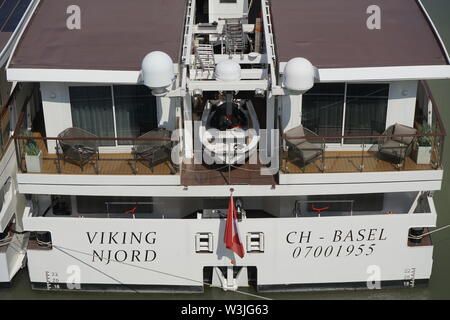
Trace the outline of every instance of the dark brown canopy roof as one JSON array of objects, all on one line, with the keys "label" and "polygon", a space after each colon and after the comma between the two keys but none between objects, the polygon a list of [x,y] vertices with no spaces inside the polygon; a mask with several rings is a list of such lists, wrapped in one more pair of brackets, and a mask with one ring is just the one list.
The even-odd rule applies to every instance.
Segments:
[{"label": "dark brown canopy roof", "polygon": [[[21,40],[12,60],[10,68],[76,69],[97,70],[116,70],[133,71],[140,70],[142,60],[147,53],[158,50],[168,53],[177,64],[180,54],[182,29],[184,24],[185,0],[134,0],[130,1],[122,0],[42,0]],[[66,12],[69,5],[78,5],[81,10],[81,30],[69,30],[66,25],[66,20],[69,16]]]},{"label": "dark brown canopy roof", "polygon": [[[447,61],[441,46],[428,20],[415,0],[271,0],[275,35],[279,62],[285,62],[295,57],[304,57],[308,59],[316,66],[320,68],[379,67],[389,66],[447,65]],[[381,30],[369,30],[365,24],[369,16],[366,12],[369,5],[378,5],[381,9]]]},{"label": "dark brown canopy roof", "polygon": [[11,38],[12,32],[0,32],[0,52],[3,51],[3,50],[7,44],[10,38]]},{"label": "dark brown canopy roof", "polygon": [[[6,48],[9,43],[12,45],[13,41],[10,41],[13,35],[19,27],[25,14],[29,8],[32,0],[0,0],[0,53],[4,53],[0,58],[0,59],[7,58],[5,55],[10,53],[11,45],[7,48]],[[15,36],[14,40],[18,38]]]}]

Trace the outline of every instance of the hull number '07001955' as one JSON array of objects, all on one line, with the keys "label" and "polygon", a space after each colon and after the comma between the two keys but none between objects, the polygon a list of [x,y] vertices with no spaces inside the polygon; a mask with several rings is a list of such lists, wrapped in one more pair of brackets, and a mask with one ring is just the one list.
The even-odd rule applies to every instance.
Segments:
[{"label": "hull number '07001955'", "polygon": [[[286,242],[290,245],[295,246],[292,252],[293,259],[302,258],[317,258],[322,257],[326,258],[335,257],[351,257],[368,256],[373,255],[377,242],[387,241],[385,229],[372,228],[374,229],[342,230],[334,230],[331,239],[324,236],[314,237],[312,231],[303,231],[299,232],[295,231],[289,232],[286,237]],[[329,241],[329,243],[323,245],[316,242]],[[312,243],[314,240],[315,244]]]}]

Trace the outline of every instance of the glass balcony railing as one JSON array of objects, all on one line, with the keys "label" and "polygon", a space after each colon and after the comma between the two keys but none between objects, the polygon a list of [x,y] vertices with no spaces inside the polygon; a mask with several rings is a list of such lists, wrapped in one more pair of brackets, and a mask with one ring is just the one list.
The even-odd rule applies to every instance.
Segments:
[{"label": "glass balcony railing", "polygon": [[[416,118],[414,127],[409,127],[397,124],[392,125],[382,134],[327,136],[320,136],[305,128],[289,131],[281,136],[280,147],[280,171],[284,174],[328,173],[372,172],[395,171],[433,170],[442,169],[442,158],[446,132],[435,101],[426,82],[420,82],[416,108]],[[329,141],[343,141],[346,148],[333,146]],[[417,117],[418,110],[429,110],[427,117]],[[302,135],[292,135],[292,132],[302,132]]]},{"label": "glass balcony railing", "polygon": [[[108,138],[98,137],[84,130],[76,128],[69,128],[60,133],[57,137],[47,137],[37,130],[28,130],[25,122],[26,114],[22,111],[15,131],[14,138],[17,155],[18,168],[21,173],[64,174],[105,175],[174,175],[179,174],[179,168],[172,161],[172,151],[176,144],[180,143],[181,137],[174,138],[172,132],[162,129],[155,129],[140,137]],[[120,151],[109,148],[110,152],[102,150],[103,145],[121,145]],[[123,147],[124,141],[128,146]]]},{"label": "glass balcony railing", "polygon": [[18,86],[16,86],[8,100],[2,107],[0,111],[0,159],[2,159],[10,144],[12,139],[11,138],[11,107],[15,102],[15,98],[19,91]]}]

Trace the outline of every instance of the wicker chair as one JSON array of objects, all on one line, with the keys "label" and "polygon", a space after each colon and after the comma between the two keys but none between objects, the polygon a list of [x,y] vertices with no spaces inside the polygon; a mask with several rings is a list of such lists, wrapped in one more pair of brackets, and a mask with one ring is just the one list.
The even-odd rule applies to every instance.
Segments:
[{"label": "wicker chair", "polygon": [[[406,159],[411,153],[415,137],[382,137],[378,142],[378,151],[380,156],[383,156],[393,160],[398,167],[402,167],[405,163]],[[384,136],[401,135],[415,135],[418,131],[416,129],[403,125],[397,123],[397,124],[390,126],[383,134]]]},{"label": "wicker chair", "polygon": [[[324,171],[324,154],[325,146],[324,142],[320,143],[317,143],[318,139],[318,135],[311,131],[301,125],[300,125],[285,132],[286,139],[285,139],[287,150],[287,157],[285,160],[285,173],[288,173],[288,161],[294,162],[295,161],[299,161],[303,167],[307,164],[315,160],[320,157],[322,157],[322,166],[321,170]],[[306,138],[298,138],[300,137],[308,137]],[[310,142],[315,140],[317,142]]]},{"label": "wicker chair", "polygon": [[99,173],[98,165],[99,155],[99,144],[98,140],[84,140],[84,138],[98,138],[97,136],[89,132],[79,128],[68,128],[59,134],[57,138],[67,138],[80,139],[78,140],[57,140],[56,149],[58,160],[58,171],[61,172],[60,161],[61,160],[77,165],[83,172],[85,164],[93,163],[95,172]]},{"label": "wicker chair", "polygon": [[136,140],[132,149],[132,152],[134,160],[133,174],[138,174],[137,162],[141,162],[149,167],[153,174],[155,165],[168,161],[170,163],[169,167],[172,175],[177,172],[171,161],[171,155],[173,144],[172,140],[165,140],[172,138],[172,132],[163,128],[159,128],[148,132],[138,138],[139,139],[166,139],[164,140]]}]

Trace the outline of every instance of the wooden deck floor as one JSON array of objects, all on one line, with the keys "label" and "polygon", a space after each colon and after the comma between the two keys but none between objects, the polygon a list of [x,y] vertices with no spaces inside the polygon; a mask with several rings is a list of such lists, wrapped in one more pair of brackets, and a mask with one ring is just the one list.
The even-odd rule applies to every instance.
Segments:
[{"label": "wooden deck floor", "polygon": [[[132,154],[101,154],[100,159],[97,163],[100,175],[133,175],[133,168],[135,164],[132,160]],[[97,174],[95,171],[95,167],[93,163],[86,164],[83,168],[83,170],[77,165],[60,160],[61,172],[58,172],[58,163],[56,155],[48,155],[44,157],[42,173],[47,174],[78,174],[93,175]],[[168,162],[159,164],[153,167],[153,171],[147,166],[140,162],[137,162],[137,175],[171,175],[169,164]]]},{"label": "wooden deck floor", "polygon": [[[414,160],[409,157],[406,159],[405,166],[400,169],[392,162],[385,160],[379,159],[376,152],[364,152],[363,161],[361,152],[345,152],[337,151],[335,152],[326,152],[325,161],[325,173],[336,173],[359,172],[361,163],[364,163],[364,172],[379,172],[405,170],[405,171],[420,170],[433,170],[432,165],[417,165]],[[288,161],[288,173],[292,174],[315,173],[321,173],[322,163],[321,158],[317,158],[316,160],[303,167],[301,163]],[[282,173],[285,173],[285,160],[281,161],[282,167]]]},{"label": "wooden deck floor", "polygon": [[248,163],[241,165],[228,168],[223,166],[209,167],[205,165],[198,164],[184,165],[182,170],[181,181],[182,185],[188,186],[205,185],[275,185],[276,181],[275,177],[271,175],[262,175],[261,170],[264,166],[260,164],[249,164]]},{"label": "wooden deck floor", "polygon": [[[248,185],[274,185],[278,182],[276,176],[261,175],[260,169],[264,166],[258,164],[244,164],[230,169],[224,167],[221,171],[217,167],[212,167],[201,164],[184,165],[182,169],[181,180],[182,185]],[[405,166],[400,169],[393,163],[388,160],[379,159],[376,152],[364,152],[364,156],[359,152],[335,151],[327,151],[325,158],[325,173],[339,173],[360,172],[360,164],[364,163],[364,172],[385,172],[402,170],[406,171],[419,170],[433,170],[433,165],[419,165],[410,157],[406,158]],[[49,154],[43,140],[37,140],[38,144],[44,155],[43,169],[41,173],[48,174],[77,174],[96,175],[94,163],[86,164],[82,170],[79,166],[60,160],[60,173],[58,169],[58,162],[56,154]],[[102,153],[97,164],[100,175],[133,175],[134,160],[131,154],[123,153],[106,154]],[[297,174],[322,173],[322,162],[320,157],[303,167],[302,163],[287,161],[287,173],[285,169],[286,165],[285,154],[281,162],[281,173]],[[171,162],[166,161],[151,168],[142,162],[137,162],[137,175],[171,175]],[[24,168],[26,159],[22,159]]]},{"label": "wooden deck floor", "polygon": [[[58,160],[56,154],[49,154],[43,140],[39,140],[37,141],[39,148],[44,152],[44,158],[42,172],[40,173],[49,174],[75,174],[96,175],[95,168],[93,163],[86,164],[82,170],[78,165],[60,160],[60,166],[61,172],[58,171]],[[100,154],[100,159],[97,163],[100,175],[134,175],[133,171],[134,163],[132,154],[122,153],[107,154],[104,153]],[[170,164],[167,160],[166,162],[153,166],[153,170],[146,165],[140,162],[137,163],[137,175],[171,175]],[[25,163],[25,159],[22,159],[24,168],[26,167]]]}]

